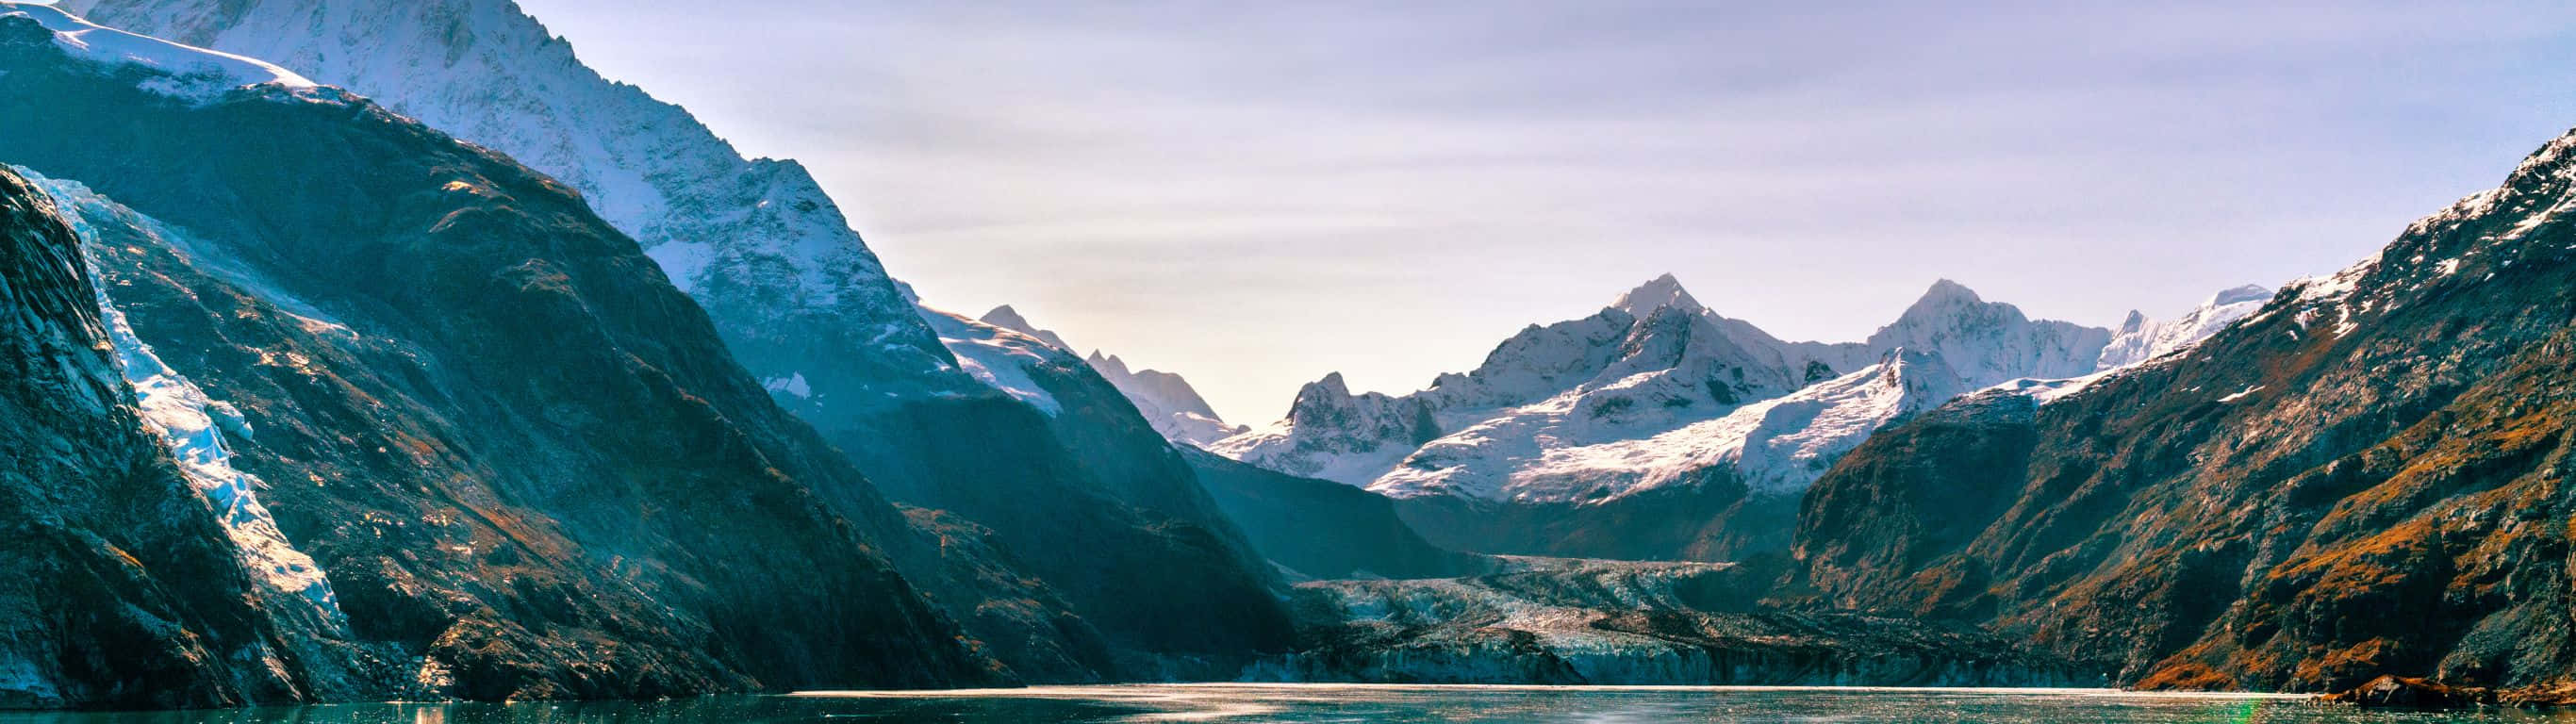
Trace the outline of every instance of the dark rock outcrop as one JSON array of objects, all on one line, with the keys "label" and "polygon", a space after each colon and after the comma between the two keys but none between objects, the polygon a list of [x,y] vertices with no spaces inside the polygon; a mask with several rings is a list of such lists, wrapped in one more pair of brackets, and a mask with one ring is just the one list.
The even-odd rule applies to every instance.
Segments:
[{"label": "dark rock outcrop", "polygon": [[2333,693],[2320,698],[2330,701],[2348,703],[2364,708],[2421,709],[2446,709],[2491,706],[2497,702],[2494,692],[2484,689],[2453,687],[2422,679],[2383,675],[2352,689]]}]

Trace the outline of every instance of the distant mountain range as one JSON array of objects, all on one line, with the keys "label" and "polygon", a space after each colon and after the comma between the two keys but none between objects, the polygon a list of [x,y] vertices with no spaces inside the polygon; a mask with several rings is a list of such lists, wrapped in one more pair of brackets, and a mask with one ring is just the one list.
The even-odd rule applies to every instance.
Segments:
[{"label": "distant mountain range", "polygon": [[2576,589],[2568,570],[2576,421],[2576,132],[2542,146],[2494,188],[2413,224],[2377,256],[2330,276],[2224,291],[2168,319],[2133,313],[2115,330],[2037,319],[1945,279],[1862,342],[1788,342],[1704,307],[1669,274],[1585,317],[1522,329],[1473,368],[1403,394],[1352,391],[1337,373],[1302,388],[1281,421],[1248,429],[1225,424],[1182,378],[1076,348],[1006,305],[977,319],[920,305],[793,162],[744,159],[681,109],[602,78],[506,0],[75,0],[64,7],[0,1],[0,532],[0,708],[164,708],[361,700],[653,698],[792,689],[1231,679],[1519,683],[2070,685],[2325,691],[2392,674],[2501,689],[2509,702],[2576,702]]},{"label": "distant mountain range", "polygon": [[1426,390],[1399,396],[1350,393],[1336,374],[1301,390],[1286,419],[1210,445],[1217,453],[1284,472],[1336,480],[1396,498],[1409,519],[1436,542],[1466,550],[1618,558],[1723,560],[1786,549],[1797,496],[1840,457],[1882,426],[1969,392],[2019,379],[2068,379],[2186,348],[2269,295],[2254,286],[2220,294],[2210,304],[2158,325],[2135,313],[2116,339],[2109,330],[2028,318],[2012,305],[1984,301],[1964,286],[1943,279],[1868,341],[1852,343],[1783,342],[1748,323],[1708,311],[1668,274],[1628,292],[1590,318],[1529,328],[1498,346],[1475,371],[1441,376]]}]

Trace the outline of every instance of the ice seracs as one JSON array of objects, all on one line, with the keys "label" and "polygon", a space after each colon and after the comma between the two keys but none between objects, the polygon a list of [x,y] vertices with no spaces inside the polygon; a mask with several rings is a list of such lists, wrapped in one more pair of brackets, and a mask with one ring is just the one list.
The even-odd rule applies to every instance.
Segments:
[{"label": "ice seracs", "polygon": [[[235,467],[228,437],[248,437],[254,433],[240,411],[228,402],[211,398],[202,388],[168,365],[138,336],[91,264],[97,306],[118,367],[147,428],[165,443],[184,478],[212,509],[253,581],[308,607],[318,623],[335,628],[347,622],[322,568],[308,555],[290,543],[259,496],[265,485],[258,477]],[[117,205],[78,183],[47,178],[29,170],[12,168],[52,198],[65,211],[60,216],[87,247],[101,243],[97,223],[125,223],[183,249],[191,246],[179,231]]]}]

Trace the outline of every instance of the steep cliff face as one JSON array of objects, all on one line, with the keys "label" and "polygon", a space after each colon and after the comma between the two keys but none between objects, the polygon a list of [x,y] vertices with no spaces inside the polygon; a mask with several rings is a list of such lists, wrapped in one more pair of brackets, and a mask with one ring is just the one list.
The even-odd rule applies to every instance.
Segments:
[{"label": "steep cliff face", "polygon": [[184,98],[168,93],[169,68],[75,58],[60,34],[24,16],[0,19],[0,156],[69,182],[50,188],[76,207],[108,299],[162,364],[238,415],[218,415],[230,466],[267,482],[259,494],[281,536],[321,568],[347,620],[347,650],[287,659],[287,677],[346,672],[343,689],[309,688],[262,699],[444,695],[476,698],[642,696],[832,685],[929,686],[994,681],[989,661],[967,652],[953,623],[926,604],[878,552],[908,526],[857,471],[782,409],[729,356],[708,320],[639,250],[559,183],[336,90],[271,84]]},{"label": "steep cliff face", "polygon": [[315,683],[282,665],[291,654],[279,626],[261,610],[261,596],[207,501],[190,486],[161,441],[148,433],[113,353],[78,240],[47,197],[16,174],[0,167],[0,532],[10,543],[0,547],[0,597],[0,708],[67,706],[163,707],[228,705],[297,696]]},{"label": "steep cliff face", "polygon": [[2294,282],[2255,314],[2189,351],[2031,399],[1975,398],[1876,437],[1835,467],[1808,497],[1799,544],[1812,590],[1825,602],[1985,621],[2074,657],[2117,665],[2124,680],[2150,686],[2314,690],[2349,688],[2377,674],[2428,675],[2460,683],[2512,687],[2559,685],[2576,676],[2576,636],[2569,627],[2569,479],[2576,470],[2576,376],[2565,361],[2576,348],[2576,230],[2569,226],[2576,134],[2546,144],[2499,186],[2412,225],[2376,257],[2331,277]]}]

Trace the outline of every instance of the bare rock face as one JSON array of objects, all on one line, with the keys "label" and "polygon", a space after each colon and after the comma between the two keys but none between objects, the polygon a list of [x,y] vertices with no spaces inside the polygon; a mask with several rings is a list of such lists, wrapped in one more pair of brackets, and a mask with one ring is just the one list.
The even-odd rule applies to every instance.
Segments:
[{"label": "bare rock face", "polygon": [[[239,413],[227,439],[232,464],[269,482],[261,494],[279,532],[326,573],[346,630],[278,667],[291,686],[250,687],[234,701],[452,696],[470,698],[644,697],[820,686],[934,686],[1005,681],[889,564],[881,549],[905,542],[906,522],[847,461],[784,410],[731,358],[707,316],[564,185],[334,89],[259,86],[188,99],[159,92],[166,72],[71,58],[47,29],[20,17],[0,21],[0,155],[96,194],[80,216],[107,298],[166,364]],[[228,704],[182,677],[150,677],[120,697]],[[227,595],[228,577],[210,574],[168,588],[195,597]],[[244,667],[219,655],[206,666]]]},{"label": "bare rock face", "polygon": [[311,682],[261,665],[279,663],[286,646],[276,626],[263,615],[254,587],[206,501],[191,489],[161,442],[146,432],[108,344],[79,240],[47,197],[18,175],[0,168],[0,540],[0,656],[0,707],[112,706],[139,707],[224,706],[297,695]]},{"label": "bare rock face", "polygon": [[2568,625],[2571,498],[2566,483],[2576,471],[2576,375],[2565,362],[2576,349],[2576,235],[2565,215],[2576,179],[2576,134],[2548,143],[2497,187],[2413,224],[2380,254],[2335,276],[2294,282],[2255,313],[2193,349],[2021,404],[1976,397],[1879,435],[1834,467],[1809,495],[1798,533],[1807,584],[1824,604],[1933,615],[1988,624],[2071,657],[2117,668],[2122,682],[2148,687],[2339,691],[2393,672],[2451,685],[2545,692],[2576,680],[2576,632]]}]

